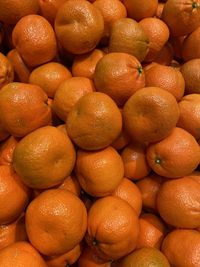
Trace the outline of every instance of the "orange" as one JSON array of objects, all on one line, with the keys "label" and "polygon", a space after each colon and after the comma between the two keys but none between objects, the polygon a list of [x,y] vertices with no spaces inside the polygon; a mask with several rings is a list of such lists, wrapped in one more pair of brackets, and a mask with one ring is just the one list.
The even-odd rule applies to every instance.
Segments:
[{"label": "orange", "polygon": [[117,197],[112,196],[108,196],[103,198],[99,199],[93,204],[88,213],[88,222],[86,238],[87,242],[92,248],[102,259],[107,260],[115,260],[120,258],[126,255],[135,249],[139,232],[139,221],[136,213],[134,209],[125,201]]},{"label": "orange", "polygon": [[199,94],[200,92],[200,88],[199,90],[200,85],[199,76],[200,58],[196,58],[188,61],[181,65],[180,70],[182,74],[185,81],[185,88],[186,94]]},{"label": "orange", "polygon": [[167,42],[160,51],[155,58],[154,61],[155,62],[159,64],[166,65],[171,65],[174,55],[174,53],[172,45],[168,42]]},{"label": "orange", "polygon": [[97,49],[92,50],[92,51],[82,55],[76,55],[74,58],[72,66],[72,72],[73,76],[84,77],[91,79],[93,79],[94,74],[96,65],[98,62],[105,54],[102,50],[98,49]]},{"label": "orange", "polygon": [[180,112],[180,116],[178,121],[177,126],[182,128],[184,129],[194,136],[196,140],[200,139],[200,95],[198,94],[188,94],[190,95],[185,95],[179,103]]},{"label": "orange", "polygon": [[27,66],[16,49],[11,49],[7,55],[7,57],[10,61],[14,69],[15,81],[17,81],[21,82],[26,83],[28,82],[31,70],[31,68]]},{"label": "orange", "polygon": [[182,178],[165,181],[161,186],[158,193],[157,198],[157,205],[160,216],[162,217],[164,221],[173,226],[181,228],[196,228],[200,226],[199,220],[200,218],[199,208],[200,204],[200,184],[195,180],[188,177],[182,177]]},{"label": "orange", "polygon": [[7,84],[11,83],[14,79],[14,72],[13,67],[10,60],[2,53],[0,51],[0,78],[1,76],[0,81],[0,89]]},{"label": "orange", "polygon": [[0,207],[1,211],[0,218],[0,225],[3,224],[8,224],[16,220],[21,214],[25,209],[29,201],[30,194],[30,190],[22,183],[20,177],[16,174],[11,166],[0,166],[0,189],[1,187],[0,196]]},{"label": "orange", "polygon": [[47,96],[45,92],[38,86],[24,83],[13,82],[3,87],[0,92],[0,119],[3,127],[12,135],[16,137],[22,137],[34,130],[40,127],[50,124],[51,120],[51,110],[47,103]]},{"label": "orange", "polygon": [[58,188],[67,190],[73,193],[78,196],[80,196],[81,192],[81,188],[79,183],[77,179],[74,175],[70,175],[72,176],[69,176],[64,180],[62,184],[58,186]]},{"label": "orange", "polygon": [[47,19],[53,26],[54,22],[56,15],[57,12],[60,7],[66,0],[39,0],[39,11],[40,15]]},{"label": "orange", "polygon": [[70,266],[76,262],[80,256],[81,254],[81,246],[79,243],[78,245],[73,248],[73,249],[66,253],[58,256],[47,257],[45,260],[48,266],[49,267],[63,267]]},{"label": "orange", "polygon": [[199,265],[200,259],[200,234],[198,231],[192,230],[180,229],[176,229],[178,230],[171,231],[166,237],[163,242],[162,247],[162,251],[168,259],[171,265],[171,266],[192,267],[196,267]]},{"label": "orange", "polygon": [[54,26],[57,37],[62,47],[69,52],[73,54],[83,54],[92,51],[96,47],[100,40],[103,34],[104,28],[104,20],[102,15],[100,11],[92,4],[88,1],[84,0],[69,0],[64,3],[58,10],[56,15],[55,22]]},{"label": "orange", "polygon": [[160,2],[159,2],[157,6],[156,12],[155,16],[160,19],[162,19],[162,14],[164,6],[164,3]]},{"label": "orange", "polygon": [[158,192],[160,188],[163,178],[157,175],[153,174],[151,174],[142,179],[137,182],[136,181],[136,185],[139,189],[141,193],[142,199],[142,205],[143,209],[148,211],[155,212],[157,211],[156,201]]},{"label": "orange", "polygon": [[[199,27],[187,36],[184,40],[182,46],[182,57],[184,61],[188,61],[193,59],[200,58],[200,25]],[[200,5],[200,2],[199,3]],[[200,8],[199,9],[200,11]]]},{"label": "orange", "polygon": [[0,251],[0,266],[5,267],[9,267],[13,266],[18,267],[47,267],[46,263],[45,262],[41,256],[37,251],[30,243],[26,242],[17,242],[13,244],[12,244],[1,250]]},{"label": "orange", "polygon": [[185,36],[180,36],[174,37],[176,36],[170,36],[170,37],[169,41],[173,48],[174,54],[174,58],[180,61],[181,63],[182,59],[182,48],[184,40],[187,36],[188,35],[183,35]]},{"label": "orange", "polygon": [[14,0],[1,0],[0,3],[0,21],[7,24],[15,24],[23,17],[30,14],[37,14],[37,13],[39,9],[39,5],[38,0],[20,0],[22,1]]},{"label": "orange", "polygon": [[27,209],[26,216],[26,228],[28,237],[33,246],[37,249],[43,254],[48,256],[52,256],[67,253],[80,243],[84,236],[86,230],[87,224],[87,214],[86,209],[82,201],[74,194],[69,191],[61,189],[51,189],[43,192],[32,201],[29,205]]},{"label": "orange", "polygon": [[127,256],[123,258],[117,263],[116,267],[128,267],[132,266],[137,267],[144,267],[148,266],[155,267],[170,267],[170,265],[167,259],[163,253],[157,249],[155,248],[148,247],[144,247],[134,251],[130,254]]},{"label": "orange", "polygon": [[13,43],[16,49],[24,61],[28,66],[35,67],[45,63],[52,60],[56,55],[57,50],[57,46],[55,34],[53,29],[49,22],[43,17],[38,15],[28,15],[21,18],[17,23],[14,28],[12,33],[12,37]]},{"label": "orange", "polygon": [[104,21],[104,37],[109,37],[111,28],[114,22],[118,20],[119,19],[127,17],[127,11],[125,7],[121,1],[119,0],[95,0],[93,3],[94,6],[99,9],[102,14]]},{"label": "orange", "polygon": [[102,57],[97,64],[95,69],[94,78],[94,82],[96,90],[106,94],[110,96],[119,106],[123,106],[130,96],[134,93],[139,89],[145,86],[145,76],[143,72],[142,67],[139,61],[133,56],[126,53],[109,53]]},{"label": "orange", "polygon": [[140,215],[142,208],[142,197],[140,192],[137,186],[133,182],[128,179],[124,177],[120,184],[119,185],[112,194],[114,196],[116,196],[124,200],[130,204],[134,209],[138,216],[139,215]]},{"label": "orange", "polygon": [[160,248],[166,232],[166,228],[164,224],[161,219],[157,216],[153,214],[149,213],[143,213],[140,217],[139,219],[140,229],[139,237],[137,243],[137,248],[149,247],[153,247],[159,249],[161,249]]},{"label": "orange", "polygon": [[158,0],[151,0],[147,1],[143,0],[123,0],[123,2],[127,10],[128,16],[129,17],[138,21],[139,21],[144,18],[148,17],[152,17],[156,14],[156,10],[158,5]]},{"label": "orange", "polygon": [[168,27],[162,20],[155,17],[151,17],[149,18],[145,18],[139,21],[139,23],[142,27],[144,31],[148,37],[149,41],[149,50],[144,60],[145,62],[149,62],[153,61],[161,50],[168,40],[169,36],[169,31]]},{"label": "orange", "polygon": [[174,178],[184,176],[189,174],[196,169],[199,164],[200,156],[200,149],[199,145],[193,136],[189,133],[183,129],[178,127],[175,127],[169,136],[158,142],[150,145],[147,149],[147,159],[148,163],[153,170],[158,174],[165,177],[170,178]]},{"label": "orange", "polygon": [[122,149],[127,145],[129,144],[130,139],[128,135],[123,126],[122,125],[122,129],[121,132],[116,140],[114,140],[114,142],[110,145],[113,147],[117,150],[121,150]]},{"label": "orange", "polygon": [[124,148],[121,153],[121,155],[124,165],[124,171],[125,177],[126,177],[132,180],[137,180],[143,178],[149,174],[151,169],[150,168],[147,163],[146,158],[146,148],[144,145],[134,142],[136,143],[132,143]]},{"label": "orange", "polygon": [[144,68],[145,76],[145,84],[148,88],[148,86],[152,86],[159,87],[166,90],[172,94],[173,94],[177,101],[181,100],[184,94],[185,90],[185,81],[183,76],[181,72],[176,68],[170,66],[166,66],[159,64],[151,63]]},{"label": "orange", "polygon": [[90,150],[95,150],[104,148],[110,145],[118,137],[121,132],[122,126],[122,117],[120,111],[114,101],[107,95],[103,93],[99,92],[93,92],[85,95],[81,97],[71,110],[68,115],[66,124],[67,126],[67,132],[69,136],[80,148]]},{"label": "orange", "polygon": [[13,165],[17,173],[20,175],[23,182],[30,187],[37,189],[43,189],[55,186],[63,182],[66,177],[70,175],[74,166],[75,162],[75,151],[72,143],[68,136],[59,130],[55,127],[51,126],[46,126],[38,129],[27,135],[19,141],[14,151],[13,158]]},{"label": "orange", "polygon": [[27,240],[27,236],[25,226],[24,215],[22,215],[15,221],[9,224],[4,225],[0,225],[0,250],[10,245],[11,244],[21,241],[23,241]]},{"label": "orange", "polygon": [[90,195],[97,197],[102,197],[111,194],[115,190],[122,180],[124,175],[124,168],[122,160],[118,153],[113,147],[109,146],[101,150],[95,151],[91,151],[77,150],[77,156],[75,170],[76,175],[79,182],[83,190]]},{"label": "orange", "polygon": [[55,93],[52,106],[54,111],[60,119],[66,122],[67,117],[70,111],[75,104],[82,96],[92,92],[95,90],[93,82],[89,79],[85,77],[72,77],[62,82],[58,87]]},{"label": "orange", "polygon": [[13,153],[16,146],[18,142],[18,141],[15,137],[11,136],[3,142],[1,142],[0,147],[0,165],[8,165],[12,164],[13,157]]},{"label": "orange", "polygon": [[174,0],[169,0],[165,3],[162,14],[162,19],[168,26],[172,35],[175,36],[181,36],[186,35],[190,33],[195,30],[199,25],[200,27],[200,1],[198,0],[182,0],[178,1]]},{"label": "orange", "polygon": [[48,96],[49,97],[53,98],[57,89],[61,83],[70,78],[71,78],[71,72],[63,65],[59,63],[55,62],[50,62],[36,68],[32,71],[29,77],[29,82],[30,84],[34,84],[39,86],[45,91]]},{"label": "orange", "polygon": [[157,142],[161,140],[170,134],[175,126],[178,120],[179,114],[179,108],[175,98],[172,94],[161,88],[157,87],[147,87],[140,89],[131,96],[125,104],[123,108],[123,117],[125,128],[133,140],[136,140],[140,142],[145,143]]},{"label": "orange", "polygon": [[109,52],[119,52],[128,53],[136,57],[140,62],[143,61],[147,54],[149,49],[149,41],[148,37],[143,29],[141,25],[134,20],[130,18],[121,18],[114,22],[111,29],[109,41]]},{"label": "orange", "polygon": [[110,262],[106,262],[99,258],[89,247],[85,247],[79,259],[78,260],[78,267],[110,267]]}]

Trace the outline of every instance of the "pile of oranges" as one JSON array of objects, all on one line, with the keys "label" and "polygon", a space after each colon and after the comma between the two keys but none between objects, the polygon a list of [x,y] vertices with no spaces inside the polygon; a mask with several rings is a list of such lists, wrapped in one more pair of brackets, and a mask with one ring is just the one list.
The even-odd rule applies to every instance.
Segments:
[{"label": "pile of oranges", "polygon": [[48,0],[0,0],[0,210],[0,267],[195,267],[200,267],[200,61],[200,0]]}]

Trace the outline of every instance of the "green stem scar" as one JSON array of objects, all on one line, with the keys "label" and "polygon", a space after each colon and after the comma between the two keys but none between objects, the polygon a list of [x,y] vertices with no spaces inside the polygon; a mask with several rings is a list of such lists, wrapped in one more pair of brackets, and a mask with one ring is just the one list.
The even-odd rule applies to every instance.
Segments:
[{"label": "green stem scar", "polygon": [[96,238],[94,238],[92,244],[94,245],[92,246],[97,246],[98,244],[98,240],[97,242]]},{"label": "green stem scar", "polygon": [[137,68],[139,75],[141,75],[143,71],[142,66],[141,66]]},{"label": "green stem scar", "polygon": [[159,158],[155,158],[155,163],[160,165],[161,163],[161,159]]},{"label": "green stem scar", "polygon": [[192,5],[193,10],[194,9],[199,7],[199,4],[197,2],[193,2]]}]

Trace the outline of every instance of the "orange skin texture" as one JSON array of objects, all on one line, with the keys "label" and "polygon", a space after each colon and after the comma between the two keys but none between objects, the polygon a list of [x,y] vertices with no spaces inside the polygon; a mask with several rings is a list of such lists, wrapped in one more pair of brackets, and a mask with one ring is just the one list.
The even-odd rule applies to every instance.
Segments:
[{"label": "orange skin texture", "polygon": [[64,180],[62,184],[57,187],[58,188],[67,190],[73,193],[79,197],[81,193],[81,188],[79,183],[77,179],[74,175],[70,175],[72,176],[69,176]]},{"label": "orange skin texture", "polygon": [[27,15],[19,20],[14,28],[12,33],[12,37],[13,43],[16,49],[26,64],[31,67],[35,67],[45,63],[52,60],[56,56],[57,50],[57,44],[55,34],[53,28],[47,20],[41,16],[37,15]]},{"label": "orange skin texture", "polygon": [[125,177],[126,177],[132,180],[136,180],[141,179],[148,175],[149,174],[151,169],[150,168],[147,163],[146,158],[146,148],[145,146],[135,142],[136,143],[132,143],[124,148],[122,151],[121,156],[124,163],[124,169]]},{"label": "orange skin texture", "polygon": [[7,57],[10,61],[11,62],[14,69],[15,79],[15,81],[18,81],[24,83],[28,83],[29,78],[31,71],[32,68],[27,66],[16,49],[11,49],[7,55]]},{"label": "orange skin texture", "polygon": [[124,168],[122,160],[120,156],[116,150],[110,146],[104,149],[96,151],[91,151],[77,150],[77,156],[75,170],[76,175],[79,182],[83,190],[89,194],[96,197],[101,197],[106,196],[110,194],[115,190],[122,180],[124,175]]},{"label": "orange skin texture", "polygon": [[[182,57],[185,62],[190,60],[195,59],[200,57],[200,25],[198,28],[191,33],[184,39],[182,47]],[[200,11],[200,8],[199,9]]]},{"label": "orange skin texture", "polygon": [[88,93],[95,91],[94,85],[92,81],[88,78],[84,77],[72,77],[62,82],[55,92],[55,96],[54,97],[52,106],[54,111],[60,119],[64,121],[65,122],[70,111],[76,103],[80,98]]},{"label": "orange skin texture", "polygon": [[152,17],[156,14],[156,10],[158,5],[158,0],[149,0],[148,2],[144,0],[124,0],[122,1],[125,6],[127,10],[128,16],[129,17],[135,20],[139,21],[144,18],[148,17]]},{"label": "orange skin texture", "polygon": [[80,98],[71,110],[68,115],[66,124],[67,126],[67,131],[69,136],[80,148],[88,150],[95,150],[104,148],[108,146],[114,142],[119,135],[122,129],[122,118],[121,113],[114,101],[107,95],[103,93],[99,92],[92,92],[94,93],[89,93]]},{"label": "orange skin texture", "polygon": [[161,184],[164,178],[157,175],[153,174],[155,175],[149,175],[146,177],[136,182],[136,184],[139,189],[141,193],[142,199],[142,203],[143,209],[149,211],[153,212],[157,212],[156,200],[158,192],[160,188]]},{"label": "orange skin texture", "polygon": [[140,232],[137,244],[137,249],[144,247],[152,247],[156,248],[160,250],[161,245],[166,233],[166,228],[164,224],[160,218],[153,214],[149,213],[145,213],[141,215],[139,219],[140,228]]},{"label": "orange skin texture", "polygon": [[140,63],[134,56],[124,53],[109,53],[99,60],[96,66],[94,76],[94,83],[97,91],[99,91],[108,95],[120,106],[123,106],[130,96],[134,93],[139,89],[145,86],[145,76],[142,70],[142,67]]},{"label": "orange skin texture", "polygon": [[68,252],[80,243],[84,236],[87,226],[87,214],[86,209],[82,201],[74,194],[66,190],[60,189],[51,189],[43,192],[29,204],[26,214],[26,226],[27,234],[31,243],[43,254],[47,256],[54,256],[63,254]]},{"label": "orange skin texture", "polygon": [[18,141],[15,137],[11,136],[10,137],[0,144],[0,165],[8,165],[12,164],[13,153],[16,146],[18,142]]},{"label": "orange skin texture", "polygon": [[0,92],[0,119],[3,126],[10,134],[16,137],[22,137],[34,130],[40,127],[47,125],[51,122],[51,110],[47,103],[47,95],[39,86],[22,83],[15,82],[7,85],[2,88]]},{"label": "orange skin texture", "polygon": [[124,177],[122,181],[112,194],[112,196],[116,196],[126,201],[133,207],[139,217],[142,209],[142,197],[140,192],[137,186],[131,181],[125,177]]},{"label": "orange skin texture", "polygon": [[56,14],[61,5],[67,0],[39,0],[39,4],[40,10],[39,14],[45,18],[53,25],[55,20]]},{"label": "orange skin texture", "polygon": [[93,252],[91,248],[86,246],[83,251],[79,259],[78,260],[78,267],[110,267],[110,262],[106,262],[101,259]]},{"label": "orange skin texture", "polygon": [[174,56],[174,53],[172,45],[171,45],[168,41],[158,53],[154,60],[154,62],[159,64],[166,65],[167,65],[167,66],[171,64]]},{"label": "orange skin texture", "polygon": [[38,267],[47,267],[46,263],[38,252],[30,243],[23,241],[19,242],[17,242],[6,247],[0,251],[0,265],[6,267],[14,266],[17,267],[27,267],[25,266],[33,267],[37,266]]},{"label": "orange skin texture", "polygon": [[[168,0],[163,9],[162,15],[162,19],[168,26],[170,30],[171,35],[174,36],[181,36],[186,35],[192,32],[199,26],[200,26],[200,0],[181,0],[177,1],[173,0]],[[195,3],[196,7],[192,8],[194,3]]]},{"label": "orange skin texture", "polygon": [[17,145],[14,151],[13,160],[13,165],[17,173],[19,173],[23,182],[32,188],[39,189],[44,189],[52,187],[59,184],[63,182],[66,177],[70,175],[74,166],[75,162],[75,150],[73,145],[71,141],[68,136],[59,130],[55,127],[51,126],[45,126],[47,127],[42,127],[25,136]]},{"label": "orange skin texture", "polygon": [[164,221],[173,226],[181,228],[196,228],[200,226],[199,220],[200,218],[199,208],[200,198],[200,184],[193,179],[189,177],[184,177],[177,179],[169,180],[163,183],[158,193],[157,198],[157,205],[160,216],[162,217]]},{"label": "orange skin texture", "polygon": [[30,14],[37,14],[37,13],[39,9],[39,4],[37,0],[24,0],[20,1],[14,0],[3,0],[1,1],[0,2],[0,21],[5,23],[6,24],[12,24],[14,25],[23,17]]},{"label": "orange skin texture", "polygon": [[96,65],[98,62],[105,54],[102,50],[96,49],[92,50],[92,51],[82,55],[75,56],[72,66],[72,72],[73,76],[81,77],[85,77],[91,79],[93,79],[94,74]]},{"label": "orange skin texture", "polygon": [[143,61],[147,54],[149,49],[149,41],[148,37],[143,29],[139,23],[138,23],[134,20],[130,18],[122,18],[113,23],[110,33],[109,43],[108,50],[109,48],[109,53],[114,52],[128,53],[134,56],[141,62]]},{"label": "orange skin texture", "polygon": [[199,94],[200,92],[199,70],[200,64],[200,59],[198,58],[194,59],[192,59],[188,61],[181,65],[180,70],[185,80],[185,84],[186,94]]},{"label": "orange skin texture", "polygon": [[103,34],[104,28],[104,22],[103,17],[100,11],[92,4],[85,0],[69,0],[64,3],[58,10],[56,15],[54,27],[55,29],[56,35],[63,48],[67,51],[73,54],[83,54],[92,51],[96,47],[100,40]]},{"label": "orange skin texture", "polygon": [[87,229],[86,240],[90,247],[103,259],[108,261],[118,259],[126,255],[135,249],[139,232],[139,224],[138,217],[135,211],[128,203],[121,199],[117,197],[112,196],[108,196],[100,199],[95,202],[90,209],[88,215],[88,225]]},{"label": "orange skin texture", "polygon": [[70,266],[76,262],[80,256],[82,251],[81,250],[81,246],[79,243],[78,245],[73,248],[73,249],[66,253],[58,256],[49,257],[45,260],[48,266],[49,267],[63,267]]},{"label": "orange skin texture", "polygon": [[200,155],[200,149],[199,145],[193,136],[189,133],[183,129],[178,127],[175,127],[169,136],[158,142],[150,145],[147,149],[147,159],[148,163],[153,170],[158,174],[165,177],[170,178],[176,178],[184,176],[189,174],[196,169],[199,163]]},{"label": "orange skin texture", "polygon": [[161,19],[164,6],[164,3],[160,2],[159,1],[157,8],[155,16],[160,19]]},{"label": "orange skin texture", "polygon": [[55,62],[48,62],[50,63],[43,64],[43,65],[36,68],[32,71],[29,78],[29,82],[30,84],[34,84],[39,86],[45,91],[48,96],[49,97],[54,98],[55,93],[60,84],[71,77],[72,76],[70,71],[63,65],[59,63]]},{"label": "orange skin texture", "polygon": [[[11,166],[0,166],[0,184],[2,189],[0,195],[0,207],[1,211],[0,218],[0,224],[8,224],[12,222],[18,218],[25,209],[29,201],[30,195],[30,191],[21,181],[20,177],[16,174]],[[6,204],[6,210],[5,207],[5,202]]]},{"label": "orange skin texture", "polygon": [[10,61],[5,55],[0,52],[0,89],[7,84],[11,83],[14,79],[14,70],[12,65]]},{"label": "orange skin texture", "polygon": [[114,22],[118,20],[119,19],[127,17],[127,11],[125,7],[121,1],[117,0],[95,0],[93,4],[94,6],[100,10],[104,19],[104,35],[105,37],[109,37],[110,34],[110,30]]},{"label": "orange skin texture", "polygon": [[0,250],[10,245],[11,244],[21,241],[25,241],[27,240],[27,236],[25,226],[24,214],[21,216],[15,221],[9,224],[3,225],[0,226]]},{"label": "orange skin texture", "polygon": [[168,40],[169,36],[169,30],[167,25],[160,19],[153,17],[151,18],[146,18],[142,19],[139,23],[141,25],[149,39],[149,50],[144,60],[146,62],[152,62],[156,57],[160,50],[161,50]]},{"label": "orange skin texture", "polygon": [[179,110],[178,105],[175,98],[172,94],[161,88],[157,87],[147,87],[140,89],[130,97],[123,107],[123,118],[125,127],[130,136],[132,140],[136,140],[142,143],[147,143],[156,142],[164,138],[170,134],[172,130],[175,126],[178,120],[179,114]]},{"label": "orange skin texture", "polygon": [[171,266],[194,267],[198,266],[198,265],[200,261],[200,234],[199,232],[195,230],[185,229],[176,229],[178,230],[171,231],[165,238],[162,245],[162,251],[168,259],[171,265]]},{"label": "orange skin texture", "polygon": [[185,90],[185,81],[181,72],[176,68],[170,66],[166,66],[159,64],[151,63],[144,68],[145,78],[145,86],[150,86],[161,87],[161,88],[166,90],[172,94],[173,94],[177,101],[177,102],[181,100],[184,94]]},{"label": "orange skin texture", "polygon": [[182,99],[179,103],[180,112],[180,116],[178,121],[177,126],[182,128],[184,129],[194,136],[196,140],[200,139],[200,95],[198,94],[191,94],[184,96]]}]

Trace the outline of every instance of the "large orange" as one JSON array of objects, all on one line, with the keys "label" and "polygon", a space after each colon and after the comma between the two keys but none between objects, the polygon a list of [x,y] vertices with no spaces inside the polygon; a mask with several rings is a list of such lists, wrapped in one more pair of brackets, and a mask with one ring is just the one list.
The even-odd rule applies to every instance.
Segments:
[{"label": "large orange", "polygon": [[87,224],[87,214],[86,209],[82,201],[74,194],[66,190],[60,189],[51,189],[43,192],[32,201],[29,205],[27,209],[26,216],[26,226],[27,234],[31,243],[44,255],[51,256],[63,254],[68,252],[78,245],[83,238],[86,230]]}]

